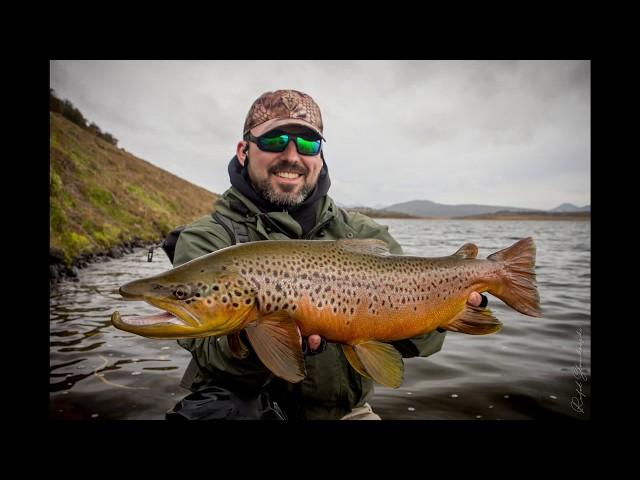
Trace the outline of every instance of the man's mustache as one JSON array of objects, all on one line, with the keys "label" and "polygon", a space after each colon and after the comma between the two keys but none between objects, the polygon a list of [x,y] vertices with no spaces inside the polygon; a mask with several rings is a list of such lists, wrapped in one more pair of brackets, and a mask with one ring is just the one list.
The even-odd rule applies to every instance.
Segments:
[{"label": "man's mustache", "polygon": [[277,172],[287,172],[299,174],[307,176],[308,170],[303,164],[285,161],[281,161],[276,164],[272,166],[268,169],[268,173],[273,174]]}]

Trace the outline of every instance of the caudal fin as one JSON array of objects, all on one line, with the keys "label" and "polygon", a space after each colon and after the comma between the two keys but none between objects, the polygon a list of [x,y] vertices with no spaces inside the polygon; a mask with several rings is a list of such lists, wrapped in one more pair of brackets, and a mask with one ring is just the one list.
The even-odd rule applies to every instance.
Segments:
[{"label": "caudal fin", "polygon": [[516,310],[524,314],[537,317],[542,316],[539,303],[539,296],[536,285],[535,266],[535,260],[536,248],[532,238],[528,237],[517,242],[511,246],[487,257],[488,260],[502,263],[505,266],[501,283],[492,287],[488,291]]}]

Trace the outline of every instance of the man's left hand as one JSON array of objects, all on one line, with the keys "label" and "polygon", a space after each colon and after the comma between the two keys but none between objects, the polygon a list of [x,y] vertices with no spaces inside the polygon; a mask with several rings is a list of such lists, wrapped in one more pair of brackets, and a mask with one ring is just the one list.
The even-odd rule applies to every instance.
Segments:
[{"label": "man's left hand", "polygon": [[467,303],[471,305],[476,307],[481,305],[483,301],[483,296],[477,292],[473,291],[469,296]]}]

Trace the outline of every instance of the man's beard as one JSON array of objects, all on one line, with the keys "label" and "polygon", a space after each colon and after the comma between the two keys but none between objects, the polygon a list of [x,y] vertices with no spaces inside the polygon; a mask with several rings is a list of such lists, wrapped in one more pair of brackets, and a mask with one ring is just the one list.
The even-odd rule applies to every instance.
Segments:
[{"label": "man's beard", "polygon": [[271,175],[278,171],[285,171],[299,173],[304,176],[309,172],[303,166],[292,164],[288,162],[281,162],[269,168],[267,178],[255,181],[251,179],[252,186],[257,193],[270,203],[279,207],[287,208],[296,207],[303,203],[316,184],[310,184],[305,181],[301,189],[297,192],[276,191],[272,184]]}]

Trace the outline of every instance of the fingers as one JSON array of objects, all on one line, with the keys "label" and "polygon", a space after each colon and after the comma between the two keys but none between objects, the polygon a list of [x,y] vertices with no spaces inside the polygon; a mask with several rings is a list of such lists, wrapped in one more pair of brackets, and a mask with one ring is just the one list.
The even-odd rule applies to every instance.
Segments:
[{"label": "fingers", "polygon": [[311,351],[314,351],[318,349],[321,343],[322,338],[318,335],[310,335],[307,340]]},{"label": "fingers", "polygon": [[479,293],[474,291],[469,295],[468,302],[471,305],[475,306],[479,306],[482,302],[482,297]]}]

